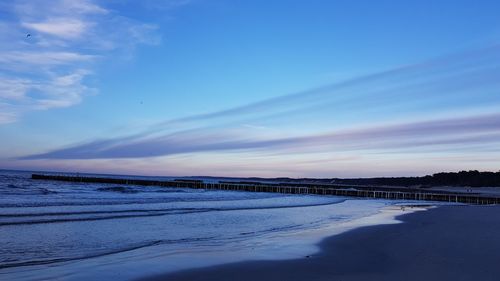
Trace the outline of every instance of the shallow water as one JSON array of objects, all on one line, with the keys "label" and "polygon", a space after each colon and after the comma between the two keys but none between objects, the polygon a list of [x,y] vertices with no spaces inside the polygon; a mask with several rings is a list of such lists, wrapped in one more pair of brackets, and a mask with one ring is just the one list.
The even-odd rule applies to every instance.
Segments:
[{"label": "shallow water", "polygon": [[238,260],[270,258],[293,258],[314,251],[314,242],[322,235],[328,235],[349,222],[376,214],[385,206],[399,202],[383,200],[350,200],[346,198],[331,196],[297,195],[170,188],[146,186],[124,186],[108,184],[78,183],[32,180],[29,172],[16,172],[2,171],[0,178],[0,279],[17,280],[40,280],[44,279],[81,280],[98,277],[129,279],[147,275]]}]

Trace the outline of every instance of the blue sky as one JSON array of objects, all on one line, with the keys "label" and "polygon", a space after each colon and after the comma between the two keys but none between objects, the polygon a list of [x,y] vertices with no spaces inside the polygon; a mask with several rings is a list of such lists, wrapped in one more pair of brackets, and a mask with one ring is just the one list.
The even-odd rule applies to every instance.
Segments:
[{"label": "blue sky", "polygon": [[0,150],[0,168],[159,175],[191,175],[325,177],[416,175],[465,169],[498,170],[500,131],[500,21],[496,12],[500,7],[496,1],[292,1],[166,0],[124,1],[58,0],[48,5],[42,1],[11,1],[0,4]]}]

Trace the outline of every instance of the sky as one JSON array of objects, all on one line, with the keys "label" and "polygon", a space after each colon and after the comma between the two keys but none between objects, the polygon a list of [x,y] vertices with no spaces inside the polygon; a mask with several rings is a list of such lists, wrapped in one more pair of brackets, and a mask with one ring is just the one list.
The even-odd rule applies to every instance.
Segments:
[{"label": "sky", "polygon": [[282,0],[267,1],[211,0],[151,0],[137,1],[57,0],[51,1],[14,0],[0,2],[0,168],[6,169],[173,176],[343,177],[414,176],[444,171],[475,170],[500,171],[500,22],[498,1],[432,0],[407,1],[391,0],[370,1]]}]

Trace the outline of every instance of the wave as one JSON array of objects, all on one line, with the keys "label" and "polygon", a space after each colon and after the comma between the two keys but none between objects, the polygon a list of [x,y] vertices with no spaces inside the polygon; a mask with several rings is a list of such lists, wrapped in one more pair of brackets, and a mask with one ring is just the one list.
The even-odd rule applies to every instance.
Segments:
[{"label": "wave", "polygon": [[177,189],[155,188],[150,188],[146,189],[143,187],[134,188],[130,187],[120,186],[112,186],[110,187],[101,187],[96,189],[96,191],[103,192],[113,192],[129,194],[142,193],[180,193],[187,192],[184,190]]},{"label": "wave", "polygon": [[[162,197],[156,198],[152,197],[134,198],[112,198],[84,197],[77,198],[65,198],[64,201],[24,201],[26,202],[21,201],[16,203],[0,203],[0,208],[27,208],[31,207],[35,208],[40,207],[45,207],[90,206],[122,205],[135,204],[156,204],[161,203],[184,202],[211,202],[218,201],[222,202],[235,201],[243,201],[251,199],[266,199],[264,198],[252,198],[244,197],[240,198],[214,197]],[[81,201],[83,200],[89,200],[87,201]],[[72,199],[77,199],[77,201]]]},{"label": "wave", "polygon": [[11,184],[9,184],[3,187],[0,187],[0,194],[5,195],[43,195],[54,194],[59,193],[55,191],[50,189],[40,187],[34,188],[30,188],[30,186],[26,186]]},{"label": "wave", "polygon": [[163,244],[187,243],[192,242],[206,241],[216,238],[214,237],[201,237],[199,238],[167,239],[163,240],[159,240],[151,241],[140,244],[121,248],[108,251],[73,257],[66,257],[50,259],[43,259],[33,260],[18,262],[14,262],[0,263],[0,269],[28,266],[41,265],[51,264],[55,263],[64,262],[87,259],[105,256],[139,249]]},{"label": "wave", "polygon": [[269,233],[282,231],[287,230],[299,229],[299,228],[303,227],[303,224],[292,224],[294,225],[289,225],[280,227],[276,227],[262,230],[258,231],[254,231],[246,232],[239,233],[239,235],[244,236],[250,235],[252,236]]},{"label": "wave", "polygon": [[99,200],[99,202],[73,202],[69,201],[61,202],[32,202],[10,203],[4,203],[0,204],[0,208],[27,208],[50,207],[62,207],[75,206],[73,207],[82,206],[98,206],[115,205],[138,204],[146,204],[167,203],[187,201],[195,202],[200,201],[208,201],[206,200],[180,200],[177,198],[163,198],[155,200],[153,199],[126,200],[118,199],[111,201],[106,201],[96,198],[89,198],[92,200]]},{"label": "wave", "polygon": [[138,193],[139,191],[129,187],[119,186],[115,186],[111,187],[106,187],[98,188],[97,191],[111,192],[128,193]]},{"label": "wave", "polygon": [[[39,213],[35,214],[31,213],[7,214],[0,215],[0,218],[11,218],[34,217],[60,217],[62,218],[39,219],[0,222],[0,226],[26,225],[37,224],[75,222],[105,220],[144,217],[163,216],[195,213],[212,212],[222,212],[233,211],[256,210],[275,209],[296,208],[331,205],[340,203],[344,201],[338,201],[334,202],[313,204],[304,204],[280,206],[266,206],[250,207],[228,208],[186,208],[164,209],[152,209],[142,210],[138,209],[128,210],[102,211],[63,212],[57,212]],[[93,216],[87,217],[65,218],[65,216],[74,216],[76,215],[105,215],[103,216]]]},{"label": "wave", "polygon": [[[174,210],[172,209],[133,209],[129,210],[121,210],[99,211],[86,211],[64,212],[56,212],[34,213],[22,213],[4,214],[0,214],[0,218],[7,217],[25,217],[48,216],[63,216],[72,215],[95,214],[100,214],[121,213],[142,212],[159,211],[163,211]],[[179,208],[175,210],[193,210],[197,208]]]}]

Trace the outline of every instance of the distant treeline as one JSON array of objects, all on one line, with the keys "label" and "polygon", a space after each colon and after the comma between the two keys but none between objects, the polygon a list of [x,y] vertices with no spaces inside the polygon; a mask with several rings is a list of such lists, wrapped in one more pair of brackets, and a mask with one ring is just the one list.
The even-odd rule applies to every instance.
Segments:
[{"label": "distant treeline", "polygon": [[340,179],[333,179],[332,182],[344,184],[363,185],[375,185],[398,186],[419,186],[423,187],[442,186],[458,186],[481,187],[500,187],[500,172],[480,172],[476,170],[470,170],[472,171],[449,172],[443,172],[421,177],[394,177],[372,178]]},{"label": "distant treeline", "polygon": [[236,179],[246,183],[251,182],[280,182],[301,183],[306,182],[310,183],[333,184],[364,185],[394,186],[421,187],[446,186],[481,187],[500,187],[500,172],[481,172],[473,169],[469,171],[451,172],[443,172],[420,177],[390,177],[368,178],[290,178],[286,177],[274,178],[262,178],[258,177],[242,178],[223,178],[232,183]]}]

